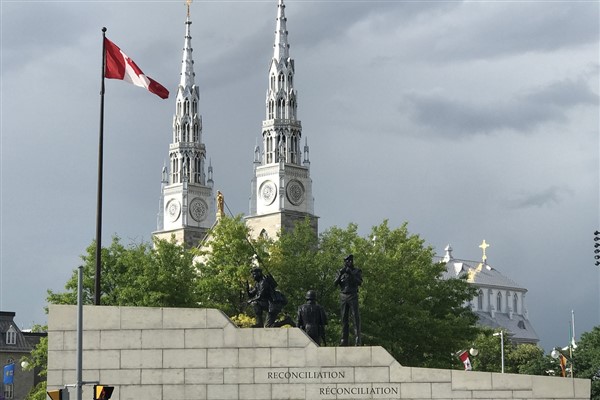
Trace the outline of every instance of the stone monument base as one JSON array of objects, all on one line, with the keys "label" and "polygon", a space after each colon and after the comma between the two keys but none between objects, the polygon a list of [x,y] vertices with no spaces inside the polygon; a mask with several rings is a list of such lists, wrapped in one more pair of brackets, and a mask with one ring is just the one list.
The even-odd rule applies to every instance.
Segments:
[{"label": "stone monument base", "polygon": [[[319,347],[299,328],[239,329],[221,311],[211,309],[153,308],[85,306],[83,314],[83,382],[95,381],[115,387],[112,400],[159,400],[242,399],[268,400],[273,399],[500,399],[590,399],[591,381],[566,378],[403,367],[382,347]],[[77,306],[50,305],[48,323],[48,390],[57,389],[76,382]],[[83,398],[92,398],[92,386],[84,386]]]}]

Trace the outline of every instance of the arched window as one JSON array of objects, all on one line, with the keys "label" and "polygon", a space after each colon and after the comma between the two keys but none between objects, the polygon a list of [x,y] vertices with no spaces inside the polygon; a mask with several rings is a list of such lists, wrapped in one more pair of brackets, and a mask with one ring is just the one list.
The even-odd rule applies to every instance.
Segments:
[{"label": "arched window", "polygon": [[514,313],[518,313],[518,296],[516,292],[513,296],[513,311]]},{"label": "arched window", "polygon": [[497,295],[497,311],[500,312],[502,311],[502,293],[499,291]]},{"label": "arched window", "polygon": [[482,290],[480,289],[478,293],[478,298],[477,302],[478,310],[483,310],[483,305],[484,295]]}]

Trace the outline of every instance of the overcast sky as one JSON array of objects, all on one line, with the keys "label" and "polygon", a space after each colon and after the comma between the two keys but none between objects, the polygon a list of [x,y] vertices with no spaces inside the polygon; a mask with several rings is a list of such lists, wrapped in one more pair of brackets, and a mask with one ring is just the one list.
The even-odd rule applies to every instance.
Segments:
[{"label": "overcast sky", "polygon": [[[295,59],[298,112],[310,149],[313,191],[320,230],[355,222],[363,235],[387,218],[393,228],[408,220],[408,227],[443,255],[445,245],[451,244],[456,258],[481,260],[480,242],[486,239],[488,263],[529,290],[526,299],[529,315],[544,348],[568,344],[570,312],[575,310],[576,336],[600,324],[600,269],[594,266],[593,231],[599,228],[599,3],[595,1],[287,1],[290,56]],[[101,69],[101,27],[108,27],[107,35],[149,75],[172,91],[167,101],[136,87],[116,80],[106,80],[103,244],[116,234],[127,244],[148,241],[156,227],[162,165],[167,160],[184,37],[185,5],[183,1],[12,2],[1,1],[1,195],[0,310],[17,312],[16,320],[21,328],[45,322],[46,289],[60,291],[80,262],[79,257],[95,237],[97,154]],[[196,82],[200,89],[204,141],[214,169],[215,188],[222,191],[231,212],[247,214],[254,145],[260,136],[275,27],[276,1],[195,1],[191,7]]]}]

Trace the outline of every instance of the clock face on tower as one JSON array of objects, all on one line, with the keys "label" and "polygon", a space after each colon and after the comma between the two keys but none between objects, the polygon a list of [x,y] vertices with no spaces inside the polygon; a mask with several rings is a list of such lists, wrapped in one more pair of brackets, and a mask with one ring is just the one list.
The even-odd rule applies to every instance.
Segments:
[{"label": "clock face on tower", "polygon": [[286,192],[288,200],[294,205],[298,206],[303,202],[305,195],[305,191],[304,187],[300,181],[296,180],[291,180],[287,185]]},{"label": "clock face on tower", "polygon": [[198,198],[196,198],[191,201],[190,206],[190,215],[195,221],[200,222],[207,218],[208,211],[208,207],[207,203],[203,200]]},{"label": "clock face on tower", "polygon": [[277,188],[275,184],[271,181],[265,181],[261,186],[259,191],[261,199],[262,199],[265,205],[269,205],[273,203],[276,197],[277,193]]},{"label": "clock face on tower", "polygon": [[171,221],[175,221],[179,218],[181,210],[181,207],[179,201],[175,199],[171,199],[167,204],[166,206],[166,210],[167,214]]}]

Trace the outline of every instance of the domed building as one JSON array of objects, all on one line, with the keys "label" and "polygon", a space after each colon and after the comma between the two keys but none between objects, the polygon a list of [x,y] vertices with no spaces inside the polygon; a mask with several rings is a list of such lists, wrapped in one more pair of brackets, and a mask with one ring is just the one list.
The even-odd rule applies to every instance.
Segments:
[{"label": "domed building", "polygon": [[453,249],[449,244],[445,249],[445,255],[439,260],[446,264],[445,279],[454,278],[466,274],[468,282],[477,288],[478,294],[470,303],[471,308],[479,319],[479,324],[495,329],[502,329],[506,332],[506,336],[513,344],[521,344],[525,343],[536,344],[540,341],[530,321],[526,305],[526,297],[527,289],[504,275],[498,270],[488,264],[485,250],[489,245],[484,241],[479,247],[483,249],[482,262],[454,258],[452,253]]}]

